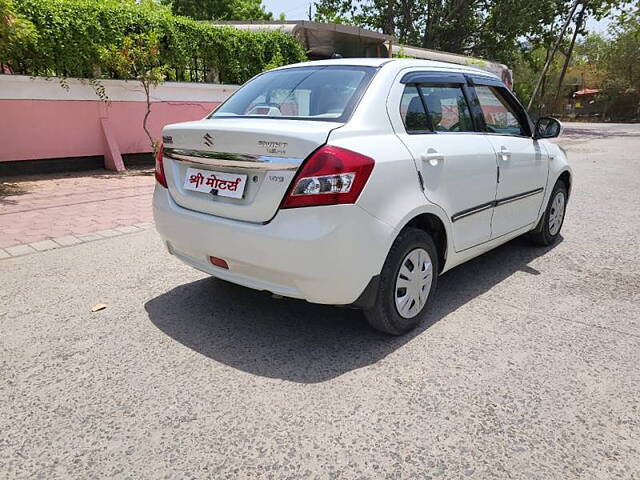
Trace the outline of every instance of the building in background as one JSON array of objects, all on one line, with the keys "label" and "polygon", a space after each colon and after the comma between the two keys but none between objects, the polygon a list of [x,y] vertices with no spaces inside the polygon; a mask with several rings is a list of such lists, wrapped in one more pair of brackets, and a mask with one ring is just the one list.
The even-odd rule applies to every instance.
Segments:
[{"label": "building in background", "polygon": [[296,38],[305,49],[310,60],[328,59],[338,56],[345,58],[372,57],[403,57],[445,62],[476,67],[490,72],[498,76],[511,89],[513,84],[512,71],[505,65],[491,61],[457,54],[397,44],[392,36],[350,25],[317,22],[301,20],[292,21],[247,21],[225,22],[210,22],[216,25],[231,26],[236,28],[256,31],[263,30],[279,30]]}]

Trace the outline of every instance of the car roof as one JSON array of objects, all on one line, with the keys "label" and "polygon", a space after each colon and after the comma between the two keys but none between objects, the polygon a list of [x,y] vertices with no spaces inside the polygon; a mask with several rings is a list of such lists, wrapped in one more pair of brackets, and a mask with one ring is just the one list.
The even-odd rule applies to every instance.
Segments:
[{"label": "car roof", "polygon": [[395,67],[399,70],[404,68],[419,67],[429,70],[455,72],[480,75],[495,78],[499,78],[490,72],[480,69],[457,64],[430,60],[399,58],[345,58],[341,59],[319,60],[286,65],[278,69],[298,67],[319,66],[369,66],[379,68],[387,65]]}]

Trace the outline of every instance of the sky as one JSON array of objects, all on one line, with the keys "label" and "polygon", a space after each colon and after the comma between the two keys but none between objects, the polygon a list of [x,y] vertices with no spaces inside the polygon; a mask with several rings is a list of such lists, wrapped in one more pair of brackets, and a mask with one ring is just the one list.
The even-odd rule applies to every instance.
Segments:
[{"label": "sky", "polygon": [[269,11],[274,12],[274,17],[277,18],[280,13],[285,13],[287,20],[308,20],[308,13],[309,5],[313,3],[313,2],[302,0],[263,0],[262,2],[268,12]]},{"label": "sky", "polygon": [[[308,20],[308,11],[309,5],[313,3],[312,1],[302,0],[263,0],[263,4],[267,10],[273,12],[276,19],[280,13],[285,13],[287,20]],[[604,19],[598,22],[597,22],[590,18],[587,22],[587,26],[590,31],[596,33],[605,33],[609,24],[609,19]]]}]

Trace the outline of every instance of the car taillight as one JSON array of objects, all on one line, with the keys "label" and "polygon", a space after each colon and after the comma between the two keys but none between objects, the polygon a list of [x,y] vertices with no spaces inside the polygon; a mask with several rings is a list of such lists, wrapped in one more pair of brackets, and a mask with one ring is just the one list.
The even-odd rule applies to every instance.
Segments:
[{"label": "car taillight", "polygon": [[156,154],[155,161],[155,178],[158,183],[164,187],[168,188],[164,170],[163,159],[163,144],[161,143]]},{"label": "car taillight", "polygon": [[325,145],[313,153],[296,176],[282,204],[282,208],[290,208],[321,205],[350,204],[355,203],[364,187],[373,169],[375,163],[373,159],[355,152],[337,146]]}]

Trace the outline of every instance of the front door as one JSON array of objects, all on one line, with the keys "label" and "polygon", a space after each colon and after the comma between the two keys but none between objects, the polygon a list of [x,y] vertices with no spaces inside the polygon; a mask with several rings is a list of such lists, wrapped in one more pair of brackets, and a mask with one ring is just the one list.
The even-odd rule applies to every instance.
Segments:
[{"label": "front door", "polygon": [[468,105],[468,95],[465,76],[448,74],[446,78],[439,79],[431,73],[421,76],[410,77],[408,82],[400,85],[401,92],[390,96],[389,112],[400,117],[400,126],[395,126],[396,133],[411,152],[421,176],[425,195],[429,201],[440,206],[448,215],[452,225],[453,241],[456,251],[461,251],[487,241],[491,238],[491,221],[497,183],[497,167],[495,154],[484,135],[478,133]]},{"label": "front door", "polygon": [[534,223],[537,219],[544,195],[548,172],[548,154],[538,142],[532,138],[528,120],[511,95],[504,87],[485,85],[475,85],[475,91],[483,116],[488,139],[494,150],[498,160],[499,180],[492,222],[492,238],[496,238]]}]

